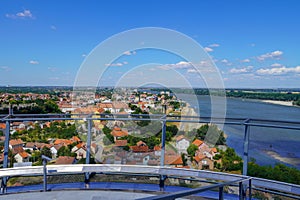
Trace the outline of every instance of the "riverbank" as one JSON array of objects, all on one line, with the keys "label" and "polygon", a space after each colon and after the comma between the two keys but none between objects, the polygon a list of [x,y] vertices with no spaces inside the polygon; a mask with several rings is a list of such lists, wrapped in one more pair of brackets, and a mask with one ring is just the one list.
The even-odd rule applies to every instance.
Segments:
[{"label": "riverbank", "polygon": [[286,157],[282,156],[276,152],[274,151],[267,150],[263,152],[267,153],[266,154],[279,161],[295,166],[299,166],[300,164],[300,158],[296,157]]},{"label": "riverbank", "polygon": [[277,105],[290,106],[294,106],[292,101],[284,101],[270,100],[257,100],[265,103],[275,104]]}]

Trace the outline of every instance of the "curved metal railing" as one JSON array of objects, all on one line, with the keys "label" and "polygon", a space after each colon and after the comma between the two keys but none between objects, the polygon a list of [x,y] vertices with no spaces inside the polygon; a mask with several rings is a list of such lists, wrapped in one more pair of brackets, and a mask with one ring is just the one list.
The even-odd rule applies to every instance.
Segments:
[{"label": "curved metal railing", "polygon": [[[4,149],[4,156],[3,169],[0,169],[0,177],[2,177],[2,192],[5,192],[7,179],[9,177],[29,175],[50,175],[70,173],[85,173],[87,184],[89,177],[89,173],[117,173],[147,175],[147,174],[154,175],[161,177],[159,185],[163,187],[165,178],[173,176],[178,178],[189,177],[214,180],[224,182],[214,186],[222,188],[233,183],[238,183],[240,188],[240,196],[244,197],[247,193],[251,196],[251,190],[257,190],[281,195],[293,198],[300,198],[300,186],[298,185],[281,182],[246,176],[248,163],[249,137],[250,134],[249,127],[255,127],[276,128],[294,130],[300,130],[300,122],[296,121],[286,121],[274,120],[254,119],[232,118],[219,119],[217,118],[190,116],[180,116],[154,115],[150,118],[140,118],[141,115],[135,115],[101,114],[97,115],[93,114],[44,114],[38,115],[34,114],[30,115],[15,115],[11,114],[6,116],[1,116],[0,122],[6,122]],[[243,169],[244,175],[237,175],[217,172],[189,169],[164,167],[165,133],[166,122],[210,123],[234,125],[239,126],[244,126],[244,138]],[[43,166],[14,168],[7,168],[8,164],[8,157],[10,130],[10,123],[17,121],[48,121],[51,120],[82,120],[87,121],[88,125],[87,136],[87,155],[86,164],[82,165],[47,165],[46,170]],[[125,121],[130,120],[154,120],[162,122],[162,153],[161,166],[110,165],[104,164],[93,165],[89,164],[90,152],[92,120],[106,120],[110,121],[115,120]],[[194,193],[204,190],[200,188]],[[220,189],[220,198],[223,190]]]}]

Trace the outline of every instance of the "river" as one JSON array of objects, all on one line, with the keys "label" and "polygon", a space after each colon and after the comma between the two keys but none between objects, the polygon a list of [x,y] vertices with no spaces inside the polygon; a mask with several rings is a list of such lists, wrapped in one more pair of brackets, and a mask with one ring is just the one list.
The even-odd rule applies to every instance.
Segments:
[{"label": "river", "polygon": [[[293,130],[257,127],[250,127],[250,134],[249,157],[255,159],[257,164],[266,165],[273,165],[276,163],[282,162],[286,164],[300,169],[300,130]],[[232,98],[226,98],[227,104],[226,117],[233,118],[250,118],[276,120],[283,120],[300,121],[300,108],[296,107],[279,105],[252,100],[248,100]],[[240,156],[243,154],[243,147],[244,127],[242,126],[224,125],[223,129],[227,136],[227,142],[228,146],[233,147]],[[198,96],[195,98],[191,95],[177,95],[177,97],[189,103],[191,107],[198,108],[199,104],[200,112],[200,116],[211,116],[211,101],[209,96]],[[218,114],[218,111],[223,109],[221,98],[216,98],[217,100],[213,102]]]}]

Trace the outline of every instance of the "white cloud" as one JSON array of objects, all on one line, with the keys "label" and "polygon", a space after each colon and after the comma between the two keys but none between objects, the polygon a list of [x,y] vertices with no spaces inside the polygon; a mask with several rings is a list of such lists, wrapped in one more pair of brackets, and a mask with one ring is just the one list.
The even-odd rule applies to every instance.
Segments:
[{"label": "white cloud", "polygon": [[87,55],[86,54],[82,54],[82,57],[86,57]]},{"label": "white cloud", "polygon": [[211,44],[207,47],[216,48],[214,47],[219,47],[220,45],[215,43],[213,44]]},{"label": "white cloud", "polygon": [[130,56],[131,55],[135,55],[136,53],[136,51],[126,51],[122,54]]},{"label": "white cloud", "polygon": [[0,69],[4,71],[9,71],[11,68],[7,66],[0,66]]},{"label": "white cloud", "polygon": [[214,50],[212,48],[208,47],[204,47],[204,50],[207,52],[212,52]]},{"label": "white cloud", "polygon": [[187,72],[190,73],[197,73],[199,72],[195,69],[188,69]]},{"label": "white cloud", "polygon": [[288,68],[284,66],[280,67],[276,67],[268,69],[260,69],[256,71],[258,73],[256,74],[263,75],[283,75],[289,73],[300,73],[300,66],[297,66],[293,68]]},{"label": "white cloud", "polygon": [[29,18],[33,19],[33,16],[30,10],[24,10],[23,12],[19,12],[15,14],[6,14],[5,16],[8,18],[15,19],[20,18],[24,19],[25,18]]},{"label": "white cloud", "polygon": [[283,67],[283,65],[278,63],[275,63],[270,66],[272,67]]},{"label": "white cloud", "polygon": [[234,68],[230,69],[230,71],[229,72],[233,74],[242,73],[247,73],[252,71],[253,67],[254,66],[246,66],[248,67],[240,68]]},{"label": "white cloud", "polygon": [[267,59],[279,59],[283,54],[283,52],[278,50],[270,53],[268,53],[264,54],[257,57],[258,60],[263,61]]},{"label": "white cloud", "polygon": [[250,59],[245,59],[240,62],[246,63],[249,63],[250,61]]},{"label": "white cloud", "polygon": [[125,61],[123,62],[113,63],[109,64],[105,64],[106,67],[120,67],[129,63]]},{"label": "white cloud", "polygon": [[31,60],[30,62],[29,60],[29,63],[35,65],[39,64],[39,62],[35,60]]},{"label": "white cloud", "polygon": [[227,66],[231,66],[233,64],[226,59],[224,59],[220,61],[221,63],[227,65]]}]

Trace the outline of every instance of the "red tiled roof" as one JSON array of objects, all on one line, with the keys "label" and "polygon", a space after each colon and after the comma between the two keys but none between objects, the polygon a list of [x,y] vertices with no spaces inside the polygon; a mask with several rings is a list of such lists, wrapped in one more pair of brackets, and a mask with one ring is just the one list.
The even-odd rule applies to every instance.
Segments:
[{"label": "red tiled roof", "polygon": [[128,135],[129,134],[125,131],[124,131],[117,127],[115,127],[111,133],[111,135],[113,135],[115,137],[123,137]]},{"label": "red tiled roof", "polygon": [[65,156],[59,156],[55,163],[56,165],[65,164],[73,164],[75,160],[75,157]]},{"label": "red tiled roof", "polygon": [[192,144],[193,144],[199,147],[200,145],[204,143],[202,140],[197,139],[195,140],[194,140]]},{"label": "red tiled roof", "polygon": [[24,142],[20,139],[12,139],[14,140],[10,140],[9,143],[11,146],[20,145],[22,144],[22,146]]},{"label": "red tiled roof", "polygon": [[137,146],[146,146],[146,143],[142,142],[144,141],[139,141],[138,143],[137,141]]},{"label": "red tiled roof", "polygon": [[71,144],[74,143],[70,140],[66,139],[56,139],[54,143],[54,145],[62,144],[66,146]]},{"label": "red tiled roof", "polygon": [[22,158],[27,158],[29,155],[26,151],[23,151],[18,153]]},{"label": "red tiled roof", "polygon": [[85,146],[87,145],[83,142],[76,145],[76,146],[78,149],[83,148],[87,147]]},{"label": "red tiled roof", "polygon": [[13,147],[12,149],[12,153],[15,154],[19,153],[23,151],[24,151],[23,147],[19,146],[17,147]]},{"label": "red tiled roof", "polygon": [[207,157],[204,155],[197,155],[199,156],[195,156],[194,159],[195,161],[199,163],[199,162],[205,158]]},{"label": "red tiled roof", "polygon": [[6,128],[6,124],[4,123],[0,123],[0,129],[5,129]]},{"label": "red tiled roof", "polygon": [[130,148],[133,152],[138,153],[145,153],[149,151],[149,150],[148,146],[130,146]]},{"label": "red tiled roof", "polygon": [[161,149],[161,147],[159,146],[154,146],[154,151],[160,151]]},{"label": "red tiled roof", "polygon": [[215,153],[217,153],[218,152],[216,148],[211,148],[211,151]]},{"label": "red tiled roof", "polygon": [[182,159],[180,155],[174,155],[170,156],[166,155],[165,158],[165,164],[170,165],[183,165],[183,163]]},{"label": "red tiled roof", "polygon": [[116,140],[115,142],[115,146],[119,146],[120,147],[128,145],[127,144],[127,140]]}]

